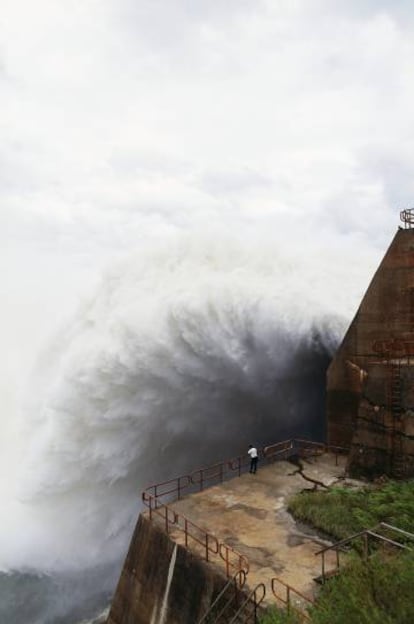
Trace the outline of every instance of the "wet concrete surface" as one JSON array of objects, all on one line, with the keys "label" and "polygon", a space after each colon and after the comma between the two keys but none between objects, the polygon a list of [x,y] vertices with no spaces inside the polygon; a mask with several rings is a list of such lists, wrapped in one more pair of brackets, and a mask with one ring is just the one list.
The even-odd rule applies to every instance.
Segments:
[{"label": "wet concrete surface", "polygon": [[[287,501],[292,495],[305,489],[312,489],[312,484],[304,479],[297,471],[297,467],[285,461],[259,467],[256,474],[247,473],[173,503],[172,507],[191,521],[247,557],[250,567],[247,580],[249,588],[253,588],[262,581],[269,588],[272,577],[278,577],[311,599],[318,587],[313,579],[321,574],[321,560],[315,553],[326,545],[330,543],[302,524],[298,525],[287,511]],[[327,454],[302,460],[305,475],[328,486],[344,478],[346,457],[339,457],[336,466],[335,455]],[[326,557],[326,569],[335,568],[335,553],[329,552]],[[202,546],[195,543],[188,543],[189,548],[199,553]],[[182,543],[183,534],[173,530],[172,537]],[[213,565],[223,566],[223,562],[213,557]]]}]

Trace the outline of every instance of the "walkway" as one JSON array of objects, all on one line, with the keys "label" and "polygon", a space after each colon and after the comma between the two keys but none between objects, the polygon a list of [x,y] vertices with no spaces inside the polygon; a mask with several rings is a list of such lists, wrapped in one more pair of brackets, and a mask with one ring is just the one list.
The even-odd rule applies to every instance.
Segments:
[{"label": "walkway", "polygon": [[[195,523],[231,546],[248,558],[250,565],[248,584],[251,589],[263,581],[268,588],[271,577],[278,577],[312,599],[315,586],[313,579],[321,574],[321,559],[315,556],[316,552],[329,543],[313,534],[311,530],[297,525],[286,510],[287,498],[305,488],[311,488],[312,484],[296,473],[297,467],[288,462],[281,461],[267,466],[260,466],[256,475],[247,473],[173,503],[172,507]],[[335,466],[335,455],[327,454],[303,460],[304,474],[329,486],[344,474],[346,457],[338,456],[338,466]],[[335,555],[332,551],[326,561],[327,566],[335,566]],[[182,542],[182,533],[172,531],[171,536],[178,541]],[[269,589],[267,597],[271,600]]]}]

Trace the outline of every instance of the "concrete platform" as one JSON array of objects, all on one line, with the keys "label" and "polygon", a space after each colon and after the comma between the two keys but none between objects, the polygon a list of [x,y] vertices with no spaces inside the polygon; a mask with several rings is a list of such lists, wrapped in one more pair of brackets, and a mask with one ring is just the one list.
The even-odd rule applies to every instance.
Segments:
[{"label": "concrete platform", "polygon": [[[187,497],[172,504],[174,509],[248,558],[250,566],[247,582],[251,590],[260,582],[266,583],[268,599],[270,596],[270,579],[278,577],[312,599],[317,586],[313,579],[321,574],[320,557],[314,554],[329,542],[319,537],[310,529],[297,525],[286,509],[287,499],[293,494],[313,486],[297,472],[297,467],[285,460],[266,466],[260,466],[256,474],[246,474]],[[306,476],[329,485],[344,477],[346,458],[340,456],[335,466],[335,455],[327,453],[321,456],[302,460]],[[327,569],[335,566],[334,553],[329,552],[326,557]],[[171,537],[181,543],[183,534],[172,532]],[[221,561],[212,564],[224,568]],[[188,544],[196,551],[199,546]]]}]

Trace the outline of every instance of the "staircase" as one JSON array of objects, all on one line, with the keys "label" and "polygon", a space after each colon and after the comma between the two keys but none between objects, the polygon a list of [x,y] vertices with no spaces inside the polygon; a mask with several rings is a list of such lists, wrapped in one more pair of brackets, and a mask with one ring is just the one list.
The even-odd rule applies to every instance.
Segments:
[{"label": "staircase", "polygon": [[264,598],[266,593],[265,586],[262,584],[257,585],[255,589],[247,595],[243,590],[246,579],[246,575],[244,571],[240,571],[230,579],[210,606],[208,610],[205,614],[196,624],[257,624],[260,605]]},{"label": "staircase", "polygon": [[[384,546],[405,550],[413,550],[414,546],[414,534],[408,532],[387,523],[381,522],[373,528],[361,531],[322,549],[315,554],[321,555],[321,561],[322,571],[320,576],[314,579],[317,582],[322,584],[339,573],[340,569],[340,552],[345,553],[353,546],[362,553],[363,558],[367,560],[370,555],[370,542],[374,541]],[[336,554],[336,567],[326,571],[325,560],[325,554],[332,549]],[[410,541],[410,545],[406,544]]]}]

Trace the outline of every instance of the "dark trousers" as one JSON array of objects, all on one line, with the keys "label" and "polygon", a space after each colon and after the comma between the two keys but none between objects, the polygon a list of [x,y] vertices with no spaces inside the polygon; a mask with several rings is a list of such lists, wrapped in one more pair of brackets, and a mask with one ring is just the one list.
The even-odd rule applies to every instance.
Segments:
[{"label": "dark trousers", "polygon": [[255,457],[251,459],[250,468],[250,473],[256,473],[258,460],[258,457]]}]

